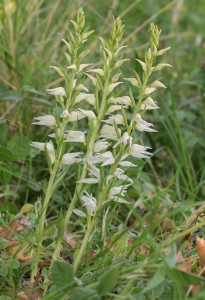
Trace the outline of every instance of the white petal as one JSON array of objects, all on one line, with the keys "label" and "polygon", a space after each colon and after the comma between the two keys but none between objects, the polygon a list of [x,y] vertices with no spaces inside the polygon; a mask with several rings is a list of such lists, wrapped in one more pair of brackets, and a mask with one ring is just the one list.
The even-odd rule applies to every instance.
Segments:
[{"label": "white petal", "polygon": [[86,214],[82,211],[78,209],[73,209],[73,213],[77,215],[78,216],[82,217],[86,217]]},{"label": "white petal", "polygon": [[94,112],[90,110],[86,110],[82,109],[79,108],[78,110],[85,116],[91,119],[96,120],[96,116]]},{"label": "white petal", "polygon": [[121,161],[119,164],[120,166],[125,167],[135,167],[138,166],[128,161]]},{"label": "white petal", "polygon": [[81,161],[81,159],[79,159],[79,154],[80,156],[81,152],[76,152],[72,153],[68,153],[64,154],[62,158],[61,163],[67,165],[73,164],[77,162]]},{"label": "white petal", "polygon": [[86,117],[85,114],[81,113],[83,112],[77,111],[72,111],[69,117],[69,122],[72,122],[80,120]]},{"label": "white petal", "polygon": [[56,87],[58,88],[50,89],[45,90],[50,94],[57,96],[66,96],[66,93],[64,88],[62,87]]},{"label": "white petal", "polygon": [[155,80],[151,85],[152,87],[157,88],[166,88],[166,86],[164,84],[157,80]]},{"label": "white petal", "polygon": [[[114,112],[122,109],[122,106],[123,105],[112,105],[108,108],[107,113],[108,114],[112,114]],[[123,106],[125,108],[129,107],[127,106]]]},{"label": "white petal", "polygon": [[35,148],[42,151],[45,151],[45,143],[37,142],[32,142],[30,145]]},{"label": "white petal", "polygon": [[77,68],[75,64],[73,64],[68,67],[67,68],[67,69],[76,70],[77,70]]},{"label": "white petal", "polygon": [[94,145],[93,150],[95,153],[103,151],[107,149],[109,145],[109,143],[104,139],[97,141]]},{"label": "white petal", "polygon": [[95,178],[85,178],[85,179],[77,181],[77,183],[94,184],[95,184],[99,182],[99,179]]},{"label": "white petal", "polygon": [[145,99],[142,103],[140,108],[143,110],[152,110],[160,108],[156,105],[156,104],[151,97],[149,97]]},{"label": "white petal", "polygon": [[85,133],[80,131],[73,131],[69,130],[71,131],[66,132],[65,138],[65,142],[78,142],[85,143]]},{"label": "white petal", "polygon": [[117,83],[113,83],[108,86],[108,94],[112,92],[114,89],[114,88],[123,83],[124,82],[115,82]]},{"label": "white petal", "polygon": [[104,71],[101,69],[93,69],[91,70],[86,71],[89,72],[93,72],[98,74],[102,76],[104,76]]},{"label": "white petal", "polygon": [[118,139],[114,126],[109,125],[105,124],[105,126],[104,124],[101,130],[101,137],[108,139],[115,140],[117,141]]},{"label": "white petal", "polygon": [[143,71],[146,71],[147,68],[145,62],[142,61],[138,59],[136,59],[140,64],[142,67]]},{"label": "white petal", "polygon": [[157,89],[152,87],[148,87],[146,88],[144,93],[146,94],[144,95],[148,95],[152,93]]},{"label": "white petal", "polygon": [[110,116],[107,120],[104,120],[102,121],[108,124],[115,124],[113,123],[120,124],[124,124],[124,120],[122,115],[121,114],[118,114]]},{"label": "white petal", "polygon": [[136,114],[134,121],[136,122],[136,129],[142,132],[146,131],[147,132],[156,132],[156,130],[155,130],[149,127],[151,127],[155,126],[151,123],[149,123],[142,119],[140,114]]},{"label": "white petal", "polygon": [[139,84],[136,78],[124,78],[125,80],[130,82],[133,86],[139,87]]},{"label": "white petal", "polygon": [[94,94],[91,94],[81,93],[77,96],[76,96],[75,100],[75,104],[76,104],[84,100],[90,104],[93,105],[95,105],[95,99]]},{"label": "white petal", "polygon": [[121,96],[123,97],[112,98],[108,101],[111,103],[117,103],[123,105],[132,105],[132,104],[131,100],[129,96]]},{"label": "white petal", "polygon": [[87,63],[89,64],[80,64],[79,71],[77,72],[80,72],[84,69],[92,65],[93,64]]},{"label": "white petal", "polygon": [[150,158],[152,154],[148,152],[147,153],[147,149],[150,149],[150,147],[148,147],[136,144],[133,144],[130,149],[129,152],[130,155],[137,158]]},{"label": "white petal", "polygon": [[54,126],[56,125],[56,121],[54,117],[55,116],[49,115],[44,115],[46,116],[41,116],[33,119],[37,120],[37,122],[33,122],[32,124],[41,125],[50,126]]}]

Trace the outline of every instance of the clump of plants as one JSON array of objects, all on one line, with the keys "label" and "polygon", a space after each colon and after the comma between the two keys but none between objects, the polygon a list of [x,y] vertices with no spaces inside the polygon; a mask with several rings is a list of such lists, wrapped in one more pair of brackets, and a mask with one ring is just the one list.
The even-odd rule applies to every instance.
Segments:
[{"label": "clump of plants", "polygon": [[74,260],[73,268],[75,273],[78,269],[86,250],[87,244],[92,235],[95,226],[99,226],[99,221],[104,210],[116,203],[123,205],[128,202],[125,194],[134,181],[127,174],[128,169],[136,167],[136,159],[151,158],[150,147],[140,144],[143,132],[156,132],[153,125],[144,119],[147,110],[154,110],[159,108],[154,99],[157,88],[165,88],[164,84],[158,80],[152,78],[152,74],[170,65],[166,63],[158,63],[157,59],[166,52],[169,48],[159,50],[159,42],[160,30],[154,24],[150,24],[150,41],[144,55],[144,61],[137,59],[142,69],[141,75],[133,71],[129,78],[124,78],[120,70],[121,66],[128,63],[129,59],[123,57],[123,50],[126,46],[123,42],[123,24],[120,18],[113,19],[113,23],[108,39],[100,37],[99,42],[100,56],[98,61],[90,62],[89,37],[94,33],[86,28],[84,13],[81,8],[78,12],[76,21],[71,21],[73,29],[68,28],[68,38],[63,40],[66,47],[65,55],[67,63],[63,66],[51,66],[62,79],[60,85],[46,91],[53,96],[55,103],[53,114],[36,117],[33,124],[50,127],[51,131],[44,143],[32,142],[33,147],[45,152],[50,175],[46,185],[39,213],[39,219],[36,228],[37,246],[35,250],[37,261],[33,266],[32,279],[38,274],[38,262],[42,256],[43,244],[45,238],[45,226],[48,206],[52,204],[52,196],[56,189],[59,189],[64,177],[70,170],[72,164],[77,170],[75,191],[68,201],[68,210],[61,212],[63,216],[58,232],[58,236],[52,258],[52,263],[60,257],[65,228],[69,225],[70,218],[86,218],[87,224],[84,237],[79,250]]}]

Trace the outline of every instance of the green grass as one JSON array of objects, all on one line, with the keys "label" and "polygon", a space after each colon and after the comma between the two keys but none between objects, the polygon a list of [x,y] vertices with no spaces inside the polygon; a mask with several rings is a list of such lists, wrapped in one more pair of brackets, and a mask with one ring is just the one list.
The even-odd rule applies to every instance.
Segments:
[{"label": "green grass", "polygon": [[[65,24],[75,16],[78,8],[83,7],[89,27],[96,30],[90,46],[94,49],[93,62],[99,53],[97,35],[107,36],[113,16],[121,16],[125,26],[125,40],[128,47],[123,51],[131,58],[131,64],[138,71],[135,58],[142,58],[149,35],[149,23],[154,21],[162,30],[161,47],[171,47],[164,60],[174,66],[171,70],[162,71],[160,75],[168,88],[158,95],[159,111],[148,114],[148,120],[155,122],[158,133],[151,135],[144,135],[143,142],[151,145],[155,154],[150,162],[139,162],[138,169],[142,171],[136,175],[132,169],[128,173],[134,180],[133,186],[129,191],[128,199],[130,204],[110,207],[108,213],[104,212],[103,216],[95,230],[86,250],[86,255],[74,279],[70,265],[76,256],[85,231],[85,222],[80,218],[72,217],[68,230],[68,235],[75,234],[74,239],[77,243],[73,248],[64,242],[62,256],[68,264],[57,264],[53,266],[52,275],[48,277],[48,264],[54,248],[60,222],[59,209],[66,210],[74,190],[74,170],[66,175],[59,190],[55,192],[52,203],[48,209],[48,223],[44,244],[42,274],[44,281],[42,287],[49,285],[46,295],[41,299],[105,299],[126,300],[138,299],[142,300],[155,299],[203,299],[205,285],[203,276],[198,276],[194,273],[198,266],[198,256],[195,243],[195,236],[204,237],[205,220],[202,214],[186,225],[187,220],[197,208],[204,204],[205,190],[204,186],[205,178],[204,166],[205,160],[205,118],[204,107],[205,103],[204,28],[204,0],[197,1],[197,5],[192,1],[139,0],[135,1],[88,1],[44,1],[5,1],[0,2],[0,144],[3,149],[0,153],[0,219],[1,227],[6,228],[13,220],[19,219],[22,206],[30,221],[29,229],[23,228],[12,233],[12,240],[20,241],[20,249],[16,252],[3,248],[7,241],[1,237],[0,244],[1,255],[0,266],[0,300],[10,300],[21,291],[29,279],[32,261],[19,260],[19,252],[26,246],[25,255],[32,255],[36,245],[35,228],[39,218],[38,209],[48,171],[44,157],[28,147],[27,137],[31,140],[43,141],[48,132],[46,128],[35,129],[30,124],[35,116],[52,111],[53,103],[45,92],[46,88],[53,88],[59,82],[54,71],[48,66],[65,63],[63,54],[65,50],[61,40],[66,33]],[[176,253],[181,249],[184,258],[192,257],[192,272],[187,273],[177,270]],[[16,154],[15,159],[11,159],[9,150],[18,135],[22,137],[15,148]],[[200,284],[200,289],[192,295],[189,290],[191,284],[195,285]],[[130,73],[130,68],[123,67],[123,77]],[[168,229],[162,226],[164,219],[169,219]],[[34,205],[28,208],[23,205],[28,204]]]}]

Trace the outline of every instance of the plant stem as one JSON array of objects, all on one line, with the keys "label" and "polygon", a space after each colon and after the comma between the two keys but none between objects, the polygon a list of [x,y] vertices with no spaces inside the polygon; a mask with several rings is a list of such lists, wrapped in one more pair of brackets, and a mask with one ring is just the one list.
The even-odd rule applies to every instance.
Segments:
[{"label": "plant stem", "polygon": [[52,193],[53,184],[58,170],[59,165],[59,161],[57,160],[56,160],[51,174],[49,180],[48,185],[45,196],[42,208],[42,213],[41,213],[38,227],[37,236],[37,245],[36,256],[37,262],[34,263],[32,270],[31,278],[31,282],[34,282],[35,276],[37,275],[38,271],[38,261],[39,263],[42,248],[43,236],[45,224],[46,215],[48,204],[50,200]]}]

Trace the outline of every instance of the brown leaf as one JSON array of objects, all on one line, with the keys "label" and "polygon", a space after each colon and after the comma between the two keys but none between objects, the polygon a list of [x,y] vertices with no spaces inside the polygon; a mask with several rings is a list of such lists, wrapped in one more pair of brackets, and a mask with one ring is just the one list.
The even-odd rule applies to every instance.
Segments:
[{"label": "brown leaf", "polygon": [[177,262],[181,262],[179,263],[181,264],[177,265],[177,269],[181,270],[185,272],[191,272],[192,264],[192,259],[193,258],[189,257],[186,259],[183,258],[181,251],[179,251],[176,256],[176,258]]},{"label": "brown leaf", "polygon": [[10,225],[7,227],[3,228],[0,232],[0,237],[8,240],[11,240],[14,232],[15,232],[18,226],[20,221],[19,220],[16,220],[12,221]]},{"label": "brown leaf", "polygon": [[202,268],[203,267],[205,266],[205,240],[203,238],[197,237],[196,238],[196,245],[198,254],[200,259],[199,262]]},{"label": "brown leaf", "polygon": [[166,219],[162,221],[161,226],[163,231],[167,231],[171,230],[175,228],[175,225],[173,221],[167,218]]},{"label": "brown leaf", "polygon": [[0,237],[9,240],[11,240],[13,236],[14,232],[23,230],[24,228],[28,226],[29,218],[27,216],[23,215],[22,214],[21,219],[14,220],[10,223],[8,227],[3,228],[0,232]]}]

